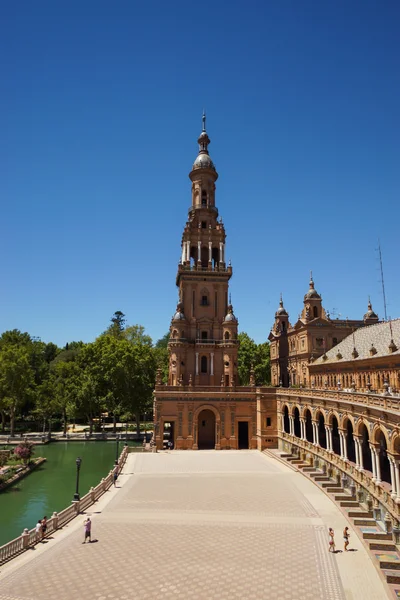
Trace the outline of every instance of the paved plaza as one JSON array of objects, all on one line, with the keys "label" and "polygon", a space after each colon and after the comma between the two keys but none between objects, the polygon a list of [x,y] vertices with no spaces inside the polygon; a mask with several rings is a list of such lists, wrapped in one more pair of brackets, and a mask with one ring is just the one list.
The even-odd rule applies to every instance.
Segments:
[{"label": "paved plaza", "polygon": [[163,599],[226,600],[230,599],[251,600],[271,599],[278,600],[379,600],[387,597],[387,592],[363,545],[354,533],[349,544],[355,552],[328,554],[327,526],[335,527],[337,547],[342,549],[342,531],[346,522],[341,512],[312,482],[277,461],[256,451],[186,451],[154,454],[130,454],[117,488],[110,491],[88,511],[92,518],[95,543],[83,545],[83,516],[79,517],[48,541],[7,564],[0,570],[0,600],[154,600]]}]

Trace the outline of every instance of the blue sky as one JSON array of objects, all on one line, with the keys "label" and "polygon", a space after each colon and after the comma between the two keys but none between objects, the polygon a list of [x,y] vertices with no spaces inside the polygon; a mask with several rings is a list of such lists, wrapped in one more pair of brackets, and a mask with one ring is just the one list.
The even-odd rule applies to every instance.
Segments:
[{"label": "blue sky", "polygon": [[210,153],[218,171],[217,204],[227,231],[227,256],[233,261],[232,300],[241,328],[259,342],[267,340],[281,291],[292,322],[296,322],[308,285],[310,268],[325,307],[350,318],[362,318],[370,293],[375,311],[383,315],[377,244],[381,240],[389,315],[400,318],[399,237],[400,79],[399,3],[395,1],[267,1],[195,3],[181,2],[38,2],[3,3],[0,12],[0,48],[3,59],[0,78],[1,252],[0,332],[14,327],[62,345],[71,340],[91,341],[106,328],[114,311],[123,310],[130,324],[141,323],[155,340],[167,331],[177,298],[175,282],[182,232],[191,198],[188,174],[195,159],[203,106],[207,111],[207,128],[211,140]]}]

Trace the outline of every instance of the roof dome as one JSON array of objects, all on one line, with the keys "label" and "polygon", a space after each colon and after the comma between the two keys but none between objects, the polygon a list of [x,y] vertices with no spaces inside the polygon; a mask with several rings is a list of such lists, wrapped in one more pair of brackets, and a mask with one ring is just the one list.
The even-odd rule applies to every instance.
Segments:
[{"label": "roof dome", "polygon": [[200,153],[197,157],[193,164],[193,169],[202,168],[209,168],[215,170],[215,167],[209,155],[204,153]]},{"label": "roof dome", "polygon": [[180,301],[177,305],[177,309],[172,319],[172,321],[181,321],[186,320],[183,311],[183,305]]},{"label": "roof dome", "polygon": [[305,294],[304,299],[304,300],[313,299],[321,299],[321,297],[315,289],[314,286],[314,282],[311,273],[310,281],[309,283],[310,287],[307,293]]},{"label": "roof dome", "polygon": [[210,144],[210,140],[206,131],[206,116],[203,112],[202,122],[203,124],[202,131],[198,139],[199,149],[199,153],[196,159],[193,164],[193,169],[203,168],[207,168],[211,169],[215,171],[215,167],[209,155],[208,150],[208,145]]},{"label": "roof dome", "polygon": [[231,304],[229,304],[228,307],[228,312],[224,319],[224,322],[237,322],[237,318],[235,316],[233,312],[233,308]]},{"label": "roof dome", "polygon": [[288,316],[288,314],[286,310],[283,305],[283,301],[282,296],[281,294],[280,300],[279,307],[275,314],[277,316]]},{"label": "roof dome", "polygon": [[373,311],[372,306],[370,299],[369,298],[368,306],[368,310],[364,315],[364,320],[368,320],[372,319],[377,320],[379,319],[377,314]]}]

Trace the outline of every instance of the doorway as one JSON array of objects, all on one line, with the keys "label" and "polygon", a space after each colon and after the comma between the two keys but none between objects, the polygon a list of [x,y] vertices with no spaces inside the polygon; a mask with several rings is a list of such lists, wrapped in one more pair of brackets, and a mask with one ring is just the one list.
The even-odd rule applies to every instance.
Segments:
[{"label": "doorway", "polygon": [[215,449],[215,431],[216,427],[215,418],[215,414],[210,409],[206,409],[201,411],[198,418],[198,449]]},{"label": "doorway", "polygon": [[241,449],[249,449],[249,438],[248,425],[248,421],[238,421],[238,448]]}]

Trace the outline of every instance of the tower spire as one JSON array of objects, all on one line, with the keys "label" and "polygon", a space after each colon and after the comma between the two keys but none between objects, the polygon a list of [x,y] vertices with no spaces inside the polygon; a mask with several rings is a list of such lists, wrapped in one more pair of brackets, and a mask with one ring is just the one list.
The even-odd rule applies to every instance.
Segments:
[{"label": "tower spire", "polygon": [[206,113],[204,109],[203,108],[202,121],[202,132],[206,132]]}]

